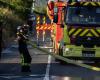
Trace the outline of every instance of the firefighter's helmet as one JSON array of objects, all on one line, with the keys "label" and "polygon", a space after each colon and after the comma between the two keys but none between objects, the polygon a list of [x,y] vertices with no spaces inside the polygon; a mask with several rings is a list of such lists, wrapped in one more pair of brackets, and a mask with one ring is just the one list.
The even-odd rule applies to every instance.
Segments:
[{"label": "firefighter's helmet", "polygon": [[22,26],[22,29],[25,35],[26,34],[27,34],[29,30],[29,25],[25,24]]}]

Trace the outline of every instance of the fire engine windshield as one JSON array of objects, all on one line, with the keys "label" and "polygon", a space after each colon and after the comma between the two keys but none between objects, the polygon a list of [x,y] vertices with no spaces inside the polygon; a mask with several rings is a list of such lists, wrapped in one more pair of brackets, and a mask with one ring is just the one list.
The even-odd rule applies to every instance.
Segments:
[{"label": "fire engine windshield", "polygon": [[100,7],[85,7],[87,6],[83,7],[85,6],[81,7],[71,7],[73,6],[67,8],[67,14],[66,23],[69,24],[86,24],[84,25],[89,24],[96,24],[100,25]]}]

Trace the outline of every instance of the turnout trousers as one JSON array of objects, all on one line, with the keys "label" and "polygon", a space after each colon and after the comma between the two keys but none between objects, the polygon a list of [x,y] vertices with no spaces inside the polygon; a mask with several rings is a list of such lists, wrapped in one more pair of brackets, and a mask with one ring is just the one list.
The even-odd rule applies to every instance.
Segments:
[{"label": "turnout trousers", "polygon": [[32,58],[31,57],[27,48],[27,47],[22,48],[24,47],[19,47],[19,51],[21,56],[21,67],[22,65],[21,71],[24,72],[30,72],[30,66]]}]

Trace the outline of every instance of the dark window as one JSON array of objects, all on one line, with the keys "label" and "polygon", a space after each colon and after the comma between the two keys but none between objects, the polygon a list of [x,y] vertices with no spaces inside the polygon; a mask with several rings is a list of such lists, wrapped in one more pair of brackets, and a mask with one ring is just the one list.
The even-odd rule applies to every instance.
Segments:
[{"label": "dark window", "polygon": [[68,7],[67,9],[66,22],[66,23],[71,24],[99,24],[100,26],[100,7]]}]

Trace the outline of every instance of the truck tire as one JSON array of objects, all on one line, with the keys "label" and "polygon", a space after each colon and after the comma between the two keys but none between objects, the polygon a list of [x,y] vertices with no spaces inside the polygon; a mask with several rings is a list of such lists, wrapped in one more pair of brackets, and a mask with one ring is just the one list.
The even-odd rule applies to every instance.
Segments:
[{"label": "truck tire", "polygon": [[97,44],[97,47],[100,47],[100,44]]}]

